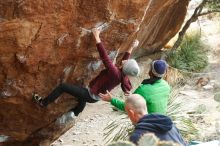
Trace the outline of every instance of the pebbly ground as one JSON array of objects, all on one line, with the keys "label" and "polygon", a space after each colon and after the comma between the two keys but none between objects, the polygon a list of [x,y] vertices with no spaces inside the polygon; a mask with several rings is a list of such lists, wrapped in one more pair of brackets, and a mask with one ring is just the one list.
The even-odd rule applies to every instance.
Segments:
[{"label": "pebbly ground", "polygon": [[90,104],[88,104],[82,114],[78,117],[76,121],[76,125],[63,135],[56,141],[50,146],[97,146],[104,145],[103,134],[103,130],[109,122],[116,118],[118,114],[112,110],[110,104],[106,102],[101,101],[96,103]]}]

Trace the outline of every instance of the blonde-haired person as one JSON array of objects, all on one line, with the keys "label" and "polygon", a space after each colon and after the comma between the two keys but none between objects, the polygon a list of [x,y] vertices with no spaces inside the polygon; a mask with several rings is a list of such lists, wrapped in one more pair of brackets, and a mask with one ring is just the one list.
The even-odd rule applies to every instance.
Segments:
[{"label": "blonde-haired person", "polygon": [[135,128],[133,132],[130,137],[130,141],[131,141],[136,144],[142,135],[148,133],[152,133],[156,135],[160,140],[168,141],[172,141],[182,145],[185,146],[187,145],[184,141],[181,135],[175,125],[169,117],[164,115],[158,114],[148,114],[146,108],[147,110],[146,100],[145,102],[144,98],[137,94],[133,94],[129,96],[128,96],[125,102],[125,111],[127,112],[128,116],[132,122],[135,126]]}]

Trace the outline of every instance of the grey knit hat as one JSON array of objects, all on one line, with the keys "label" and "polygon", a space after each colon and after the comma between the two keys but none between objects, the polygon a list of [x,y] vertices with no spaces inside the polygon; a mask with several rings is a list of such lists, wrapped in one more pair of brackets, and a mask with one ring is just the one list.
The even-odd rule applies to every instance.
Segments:
[{"label": "grey knit hat", "polygon": [[122,70],[123,68],[123,73],[127,75],[136,76],[139,74],[140,70],[139,66],[136,61],[137,60],[132,59],[128,59],[123,65]]}]

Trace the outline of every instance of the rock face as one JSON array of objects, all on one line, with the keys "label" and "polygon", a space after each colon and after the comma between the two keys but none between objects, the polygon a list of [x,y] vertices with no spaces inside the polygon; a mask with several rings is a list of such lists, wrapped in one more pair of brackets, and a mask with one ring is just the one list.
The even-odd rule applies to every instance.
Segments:
[{"label": "rock face", "polygon": [[41,95],[45,96],[58,84],[62,82],[67,82],[82,86],[85,86],[98,72],[102,67],[90,29],[96,26],[104,26],[101,36],[109,53],[114,54],[120,48],[119,52],[125,52],[134,39],[138,39],[140,43],[138,48],[133,55],[135,57],[148,54],[160,49],[165,44],[178,32],[184,19],[187,10],[188,0],[33,0],[0,0],[0,99],[0,145],[47,145],[51,142],[71,126],[74,122],[62,126],[55,124],[56,119],[64,113],[71,109],[76,103],[72,98],[67,95],[62,96],[57,103],[53,103],[46,109],[39,108],[32,101],[32,93],[37,92]]}]

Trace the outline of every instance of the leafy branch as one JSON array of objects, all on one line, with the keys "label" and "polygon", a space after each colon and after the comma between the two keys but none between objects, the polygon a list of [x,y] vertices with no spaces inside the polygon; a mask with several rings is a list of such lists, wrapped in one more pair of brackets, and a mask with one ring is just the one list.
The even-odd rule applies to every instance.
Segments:
[{"label": "leafy branch", "polygon": [[[197,21],[200,16],[202,16],[213,13],[217,13],[220,12],[220,0],[203,0],[195,9],[193,14],[192,15],[186,22],[182,29],[179,33],[177,41],[176,41],[171,50],[170,53],[172,53],[178,49],[182,41],[187,30],[193,22]],[[204,10],[204,8],[206,8],[209,10]]]}]

